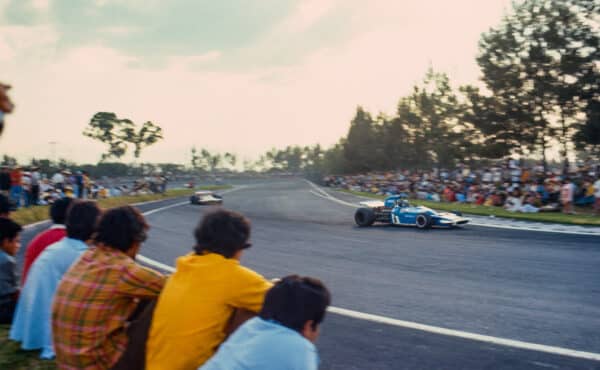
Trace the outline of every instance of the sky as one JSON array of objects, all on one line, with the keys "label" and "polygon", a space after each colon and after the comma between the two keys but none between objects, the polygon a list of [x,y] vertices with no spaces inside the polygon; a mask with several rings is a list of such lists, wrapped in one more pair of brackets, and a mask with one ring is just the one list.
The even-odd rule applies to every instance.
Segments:
[{"label": "sky", "polygon": [[0,139],[0,154],[8,154],[21,159],[62,157],[80,163],[96,162],[105,148],[102,144],[81,135],[91,117],[98,111],[109,111],[138,123],[151,121],[163,127],[165,139],[142,152],[141,161],[189,163],[192,146],[213,151],[237,153],[240,158],[256,159],[269,148],[291,145],[332,145],[345,135],[358,104],[374,113],[393,114],[399,99],[421,80],[429,67],[449,75],[454,84],[477,83],[480,73],[475,60],[480,34],[499,24],[503,15],[510,11],[510,0],[171,0],[0,0],[0,81],[12,84],[11,96],[16,105],[16,111],[8,117],[5,132]]}]

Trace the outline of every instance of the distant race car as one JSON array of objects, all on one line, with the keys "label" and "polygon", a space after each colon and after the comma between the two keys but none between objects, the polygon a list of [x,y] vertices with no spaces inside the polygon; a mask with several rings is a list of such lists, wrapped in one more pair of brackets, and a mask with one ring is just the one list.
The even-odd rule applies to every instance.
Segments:
[{"label": "distant race car", "polygon": [[202,191],[196,191],[190,198],[190,204],[207,205],[219,205],[223,203],[222,196],[216,194],[211,191]]},{"label": "distant race car", "polygon": [[357,225],[363,227],[370,226],[377,222],[398,225],[416,226],[417,228],[426,229],[433,227],[454,227],[459,225],[463,225],[469,222],[469,218],[464,218],[460,212],[439,212],[423,206],[411,206],[404,196],[395,195],[387,198],[383,201],[368,201],[359,203],[364,206],[356,210],[354,218]]}]

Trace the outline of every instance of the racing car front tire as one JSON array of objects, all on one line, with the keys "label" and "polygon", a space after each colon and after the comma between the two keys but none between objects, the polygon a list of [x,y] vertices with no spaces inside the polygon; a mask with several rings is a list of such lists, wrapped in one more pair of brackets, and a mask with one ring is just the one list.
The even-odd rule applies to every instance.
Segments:
[{"label": "racing car front tire", "polygon": [[375,221],[376,217],[375,212],[370,208],[358,208],[355,214],[355,221],[358,226],[363,227],[371,226]]},{"label": "racing car front tire", "polygon": [[431,217],[427,214],[424,213],[422,214],[417,215],[416,220],[415,220],[417,228],[422,229],[427,229],[431,228],[432,222]]}]

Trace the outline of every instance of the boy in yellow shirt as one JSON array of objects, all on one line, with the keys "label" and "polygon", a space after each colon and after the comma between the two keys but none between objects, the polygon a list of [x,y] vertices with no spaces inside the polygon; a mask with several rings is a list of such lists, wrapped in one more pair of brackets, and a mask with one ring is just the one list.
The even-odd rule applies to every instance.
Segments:
[{"label": "boy in yellow shirt", "polygon": [[169,278],[159,298],[154,314],[146,349],[146,370],[195,370],[211,357],[225,338],[225,329],[236,308],[258,313],[263,303],[265,294],[273,285],[259,274],[240,265],[239,261],[245,249],[249,248],[250,222],[243,215],[227,210],[219,209],[206,215],[195,231],[196,245],[193,252],[177,260],[175,273]]}]

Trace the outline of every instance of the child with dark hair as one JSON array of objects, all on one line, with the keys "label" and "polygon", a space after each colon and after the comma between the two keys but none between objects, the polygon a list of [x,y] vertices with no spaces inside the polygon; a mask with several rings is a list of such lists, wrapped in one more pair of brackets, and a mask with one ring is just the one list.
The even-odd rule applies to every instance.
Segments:
[{"label": "child with dark hair", "polygon": [[38,256],[49,246],[63,239],[67,234],[65,225],[65,221],[68,209],[72,202],[72,198],[62,198],[53,203],[50,208],[49,213],[53,224],[46,230],[35,236],[26,248],[22,274],[21,279],[21,283],[24,284],[29,270],[31,266]]},{"label": "child with dark hair", "polygon": [[[51,309],[55,291],[61,279],[65,273],[84,251],[88,249],[94,228],[101,212],[96,203],[88,201],[74,201],[69,208],[66,222],[61,214],[57,214],[57,208],[54,213],[55,221],[66,223],[66,237],[48,246],[39,256],[31,266],[28,277],[23,286],[19,299],[10,333],[10,339],[21,342],[21,347],[26,350],[33,350],[42,349],[41,358],[54,358],[52,342],[51,317]],[[63,205],[70,204],[63,201]]]},{"label": "child with dark hair", "polygon": [[[52,307],[52,331],[54,348],[58,367],[62,369],[83,369],[92,370],[121,369],[134,370],[143,369],[143,353],[133,353],[144,340],[133,340],[132,335],[138,332],[131,329],[137,327],[135,320],[137,311],[147,311],[139,305],[158,296],[165,282],[165,276],[158,272],[135,263],[135,258],[147,235],[148,225],[140,212],[131,206],[124,206],[106,211],[99,220],[93,238],[95,245],[84,252],[65,274],[57,288]],[[140,358],[140,363],[129,362]],[[67,231],[69,236],[69,223],[67,223]]]},{"label": "child with dark hair", "polygon": [[194,252],[178,259],[175,272],[168,280],[159,298],[153,318],[147,346],[147,370],[195,370],[209,359],[226,337],[226,327],[233,313],[238,309],[258,313],[262,307],[265,294],[272,284],[259,274],[240,265],[240,260],[244,250],[250,247],[250,221],[240,214],[223,209],[219,209],[206,214],[194,233],[196,241]]},{"label": "child with dark hair", "polygon": [[12,322],[14,312],[18,296],[19,290],[16,268],[15,256],[20,246],[20,235],[22,228],[19,224],[7,218],[0,218],[0,324],[7,324]]},{"label": "child with dark hair", "polygon": [[318,366],[318,355],[314,344],[319,334],[319,328],[331,299],[329,292],[322,282],[313,278],[292,275],[284,278],[268,291],[264,304],[259,316],[246,322],[220,347],[216,355],[199,369],[204,370],[316,370]]}]

